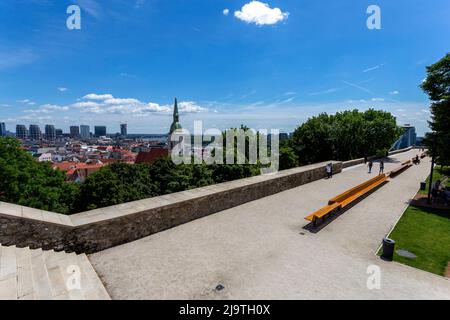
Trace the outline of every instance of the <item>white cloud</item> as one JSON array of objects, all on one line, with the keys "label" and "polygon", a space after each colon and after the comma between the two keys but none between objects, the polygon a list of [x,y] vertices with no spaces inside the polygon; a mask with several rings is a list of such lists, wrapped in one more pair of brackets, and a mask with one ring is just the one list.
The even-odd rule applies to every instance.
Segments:
[{"label": "white cloud", "polygon": [[62,106],[50,104],[43,104],[45,105],[41,105],[38,109],[29,109],[22,111],[26,113],[37,114],[42,113],[47,114],[56,111],[65,111],[69,110],[69,107],[67,106]]},{"label": "white cloud", "polygon": [[382,102],[386,100],[383,98],[372,98],[371,101],[376,102]]},{"label": "white cloud", "polygon": [[265,25],[272,25],[282,21],[288,18],[289,14],[288,12],[283,12],[278,8],[271,8],[267,3],[263,3],[259,1],[251,1],[243,6],[240,11],[235,11],[234,16],[239,19],[248,23],[253,23],[260,26]]},{"label": "white cloud", "polygon": [[200,106],[195,103],[196,102],[190,101],[186,101],[188,102],[180,102],[179,105],[179,111],[182,113],[193,113],[206,112],[207,110],[207,109]]},{"label": "white cloud", "polygon": [[63,92],[67,91],[67,88],[63,87],[58,87],[57,90],[61,92]]},{"label": "white cloud", "polygon": [[86,101],[82,102],[77,102],[71,105],[71,107],[78,108],[95,108],[100,106],[100,104],[96,102],[90,101]]},{"label": "white cloud", "polygon": [[17,102],[31,106],[35,105],[36,104],[35,102],[28,99],[23,99],[25,100],[21,100],[17,101]]},{"label": "white cloud", "polygon": [[111,99],[114,97],[110,94],[98,94],[92,93],[83,97],[83,99],[94,100],[102,100]]},{"label": "white cloud", "polygon": [[400,92],[396,90],[391,92],[390,91],[390,95],[396,95],[400,94]]},{"label": "white cloud", "polygon": [[[110,94],[98,94],[92,93],[83,97],[83,99],[90,100],[95,100],[93,101],[83,101],[72,104],[71,107],[82,109],[82,112],[100,114],[98,113],[113,114],[125,114],[144,115],[150,113],[161,113],[170,114],[172,107],[171,105],[161,105],[151,102],[146,103],[134,98],[117,98]],[[192,113],[207,112],[208,109],[202,107],[191,101],[179,102],[179,109],[181,113]]]},{"label": "white cloud", "polygon": [[228,16],[230,10],[226,8],[226,9],[223,10],[223,14],[226,16]]}]

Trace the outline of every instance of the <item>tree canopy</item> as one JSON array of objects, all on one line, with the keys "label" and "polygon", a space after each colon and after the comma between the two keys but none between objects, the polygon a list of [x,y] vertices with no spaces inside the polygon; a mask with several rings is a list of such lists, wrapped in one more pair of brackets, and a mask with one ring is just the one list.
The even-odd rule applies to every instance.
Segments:
[{"label": "tree canopy", "polygon": [[432,116],[429,125],[434,132],[426,135],[425,143],[430,150],[435,153],[437,162],[444,165],[450,165],[450,54],[448,54],[436,63],[428,67],[427,68],[427,77],[421,85],[422,89],[428,94],[431,101],[431,112]]},{"label": "tree canopy", "polygon": [[20,148],[20,142],[13,138],[0,138],[0,201],[4,201],[35,208],[63,213],[72,213],[77,192],[77,186],[66,183],[64,173],[58,170],[53,170],[49,164],[37,162],[30,154]]},{"label": "tree canopy", "polygon": [[295,130],[291,144],[298,158],[299,164],[305,164],[330,160],[346,160],[383,153],[388,150],[395,141],[400,136],[401,130],[397,125],[395,117],[391,114],[384,111],[370,109],[364,112],[360,112],[357,110],[339,112],[334,115],[323,113],[309,119]]}]

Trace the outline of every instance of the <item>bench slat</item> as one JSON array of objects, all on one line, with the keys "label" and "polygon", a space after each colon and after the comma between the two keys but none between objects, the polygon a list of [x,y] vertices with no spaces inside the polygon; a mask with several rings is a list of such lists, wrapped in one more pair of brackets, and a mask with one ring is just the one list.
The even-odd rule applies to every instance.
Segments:
[{"label": "bench slat", "polygon": [[376,177],[369,180],[335,197],[329,201],[328,205],[305,217],[306,220],[311,221],[315,224],[315,219],[322,218],[326,216],[338,208],[343,208],[347,206],[374,189],[382,184],[388,180],[388,176],[385,174],[381,174]]}]

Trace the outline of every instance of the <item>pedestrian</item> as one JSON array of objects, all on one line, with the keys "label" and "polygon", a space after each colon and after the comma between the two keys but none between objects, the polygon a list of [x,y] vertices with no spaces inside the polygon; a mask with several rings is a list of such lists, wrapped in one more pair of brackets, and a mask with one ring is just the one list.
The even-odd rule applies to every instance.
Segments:
[{"label": "pedestrian", "polygon": [[364,164],[367,164],[368,158],[367,160],[367,156],[365,156],[364,159]]},{"label": "pedestrian", "polygon": [[332,163],[331,165],[330,163],[326,165],[327,178],[329,179],[332,178]]},{"label": "pedestrian", "polygon": [[380,170],[379,174],[383,174],[384,172],[384,162],[382,159],[380,162]]},{"label": "pedestrian", "polygon": [[369,172],[368,173],[370,174],[372,172],[373,162],[370,160],[368,164]]}]

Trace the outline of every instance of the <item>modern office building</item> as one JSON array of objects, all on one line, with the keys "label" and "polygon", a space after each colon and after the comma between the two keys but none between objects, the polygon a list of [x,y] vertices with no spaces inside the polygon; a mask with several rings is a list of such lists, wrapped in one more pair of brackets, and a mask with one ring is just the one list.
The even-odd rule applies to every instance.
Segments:
[{"label": "modern office building", "polygon": [[126,137],[127,135],[127,124],[122,124],[120,125],[121,135],[122,137]]},{"label": "modern office building", "polygon": [[0,137],[2,137],[6,136],[6,127],[5,123],[0,123]]},{"label": "modern office building", "polygon": [[402,127],[404,131],[401,137],[396,141],[391,149],[392,150],[397,150],[407,148],[411,146],[415,146],[417,141],[416,142],[417,138],[416,131],[415,127],[410,125],[411,124],[406,124]]},{"label": "modern office building", "polygon": [[19,139],[27,139],[28,137],[28,130],[26,126],[24,125],[16,125],[16,137]]},{"label": "modern office building", "polygon": [[61,129],[56,129],[55,132],[56,138],[62,138],[63,136],[63,130]]},{"label": "modern office building", "polygon": [[37,125],[30,125],[29,128],[29,139],[34,140],[40,140],[42,136],[41,133],[40,127]]},{"label": "modern office building", "polygon": [[45,128],[45,138],[48,140],[55,140],[56,138],[56,131],[54,125],[46,125]]},{"label": "modern office building", "polygon": [[81,138],[84,139],[89,139],[90,137],[90,126],[88,125],[82,125],[80,126]]},{"label": "modern office building", "polygon": [[80,136],[80,127],[78,126],[70,126],[70,137],[73,138],[79,138]]},{"label": "modern office building", "polygon": [[95,126],[94,131],[96,137],[106,136],[106,126]]}]

